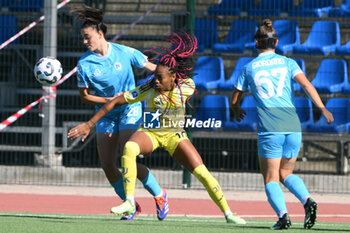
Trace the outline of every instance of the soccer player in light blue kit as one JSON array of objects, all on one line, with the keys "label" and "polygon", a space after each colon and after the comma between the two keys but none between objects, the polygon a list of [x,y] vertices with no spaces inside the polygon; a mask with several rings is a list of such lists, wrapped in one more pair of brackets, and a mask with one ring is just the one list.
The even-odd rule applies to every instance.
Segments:
[{"label": "soccer player in light blue kit", "polygon": [[[146,56],[136,49],[106,41],[105,36],[107,29],[103,22],[103,11],[85,6],[77,7],[72,10],[84,21],[81,27],[81,32],[83,39],[83,43],[89,49],[81,58],[78,62],[77,71],[78,84],[80,95],[82,102],[95,105],[98,112],[101,106],[117,95],[121,93],[135,88],[135,83],[132,66],[144,67],[153,72],[157,66],[148,61]],[[97,122],[89,122],[93,125],[96,124],[97,140],[97,144],[101,165],[110,184],[114,187],[115,191],[122,200],[126,198],[123,186],[123,181],[121,172],[116,168],[117,156],[118,152],[121,155],[126,142],[130,137],[138,128],[140,123],[142,111],[140,102],[130,105],[126,105],[120,108],[112,110],[107,115]],[[153,195],[156,202],[157,212],[157,216],[159,220],[163,220],[167,216],[168,210],[167,194],[165,190],[161,188],[154,177],[146,166],[138,163],[137,168],[139,180],[143,183],[144,187]],[[121,220],[132,220],[141,210],[140,206],[136,204],[135,214],[122,216]]]},{"label": "soccer player in light blue kit", "polygon": [[260,54],[242,69],[235,86],[232,98],[232,107],[235,115],[235,119],[239,122],[246,114],[245,110],[240,108],[240,101],[243,93],[249,86],[256,104],[258,119],[258,150],[260,169],[264,179],[266,195],[270,204],[278,216],[279,220],[271,229],[275,230],[288,229],[291,225],[286,206],[283,192],[279,184],[279,181],[298,198],[305,208],[305,213],[304,228],[311,228],[314,224],[316,220],[317,205],[315,201],[311,199],[310,195],[302,179],[292,173],[300,149],[302,133],[301,132],[300,122],[293,104],[294,99],[293,90],[293,79],[301,85],[307,94],[321,111],[329,124],[334,121],[332,114],[325,108],[316,90],[305,76],[294,60],[280,55],[275,54],[275,47],[278,42],[275,30],[272,26],[272,21],[266,18],[255,34],[256,46]]}]

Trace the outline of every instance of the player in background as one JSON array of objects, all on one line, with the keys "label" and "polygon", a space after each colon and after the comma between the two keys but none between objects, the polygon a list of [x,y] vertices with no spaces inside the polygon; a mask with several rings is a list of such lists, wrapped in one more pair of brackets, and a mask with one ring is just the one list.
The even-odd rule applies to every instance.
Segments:
[{"label": "player in background", "polygon": [[[143,67],[151,71],[155,71],[156,65],[148,61],[146,57],[138,50],[118,44],[106,41],[105,37],[107,28],[103,21],[103,11],[86,6],[73,8],[72,12],[77,13],[79,18],[84,21],[81,27],[81,34],[83,38],[83,42],[88,50],[78,61],[77,71],[78,85],[81,99],[83,103],[95,105],[97,111],[106,103],[121,92],[135,88],[135,81],[132,66]],[[108,180],[113,187],[118,196],[123,200],[126,198],[123,183],[122,175],[116,166],[117,158],[117,154],[121,154],[126,142],[139,126],[142,112],[141,103],[136,103],[131,105],[127,104],[120,108],[115,109],[99,120],[96,124],[97,142],[98,152],[102,167]],[[168,204],[166,191],[161,188],[152,174],[147,167],[141,164],[137,164],[138,178],[156,201],[157,215],[160,220],[164,219],[167,215]],[[131,213],[120,218],[123,220],[131,220],[142,210],[137,203],[135,213]]]},{"label": "player in background", "polygon": [[122,106],[128,103],[131,104],[145,100],[146,102],[146,110],[152,113],[153,119],[160,119],[154,128],[148,128],[145,124],[140,127],[137,132],[133,134],[125,146],[122,158],[122,164],[126,201],[121,205],[116,207],[112,207],[111,212],[118,215],[125,213],[128,214],[133,213],[135,206],[134,196],[136,175],[137,175],[136,162],[136,158],[139,153],[147,154],[160,147],[168,151],[176,160],[193,174],[204,186],[212,199],[224,214],[228,223],[245,224],[245,220],[232,213],[223,194],[223,192],[217,180],[212,176],[203,163],[202,159],[197,151],[189,139],[183,127],[179,126],[185,119],[185,104],[188,99],[195,92],[195,85],[192,79],[192,67],[189,61],[193,55],[197,47],[197,42],[196,38],[188,35],[184,32],[179,34],[175,34],[165,39],[173,44],[169,49],[161,48],[157,53],[161,55],[153,79],[149,82],[140,86],[135,89],[125,92],[124,95],[116,97],[103,106],[89,121],[78,126],[70,130],[68,137],[72,138],[76,138],[82,135],[84,140],[89,133],[92,125],[98,120],[116,107]]},{"label": "player in background", "polygon": [[327,120],[328,124],[334,121],[332,114],[326,109],[319,96],[316,90],[305,76],[294,60],[275,53],[275,47],[278,42],[275,29],[272,26],[272,21],[266,18],[255,34],[256,45],[259,55],[242,69],[234,89],[232,99],[232,108],[235,115],[235,119],[239,122],[246,114],[245,110],[240,108],[240,103],[242,94],[249,86],[255,101],[257,107],[258,119],[258,150],[260,169],[264,180],[266,193],[268,201],[278,216],[279,220],[271,229],[277,230],[290,228],[291,224],[286,206],[283,192],[278,182],[280,182],[299,199],[305,209],[305,213],[304,228],[311,228],[314,224],[316,220],[317,204],[311,197],[302,179],[292,173],[300,148],[302,136],[300,122],[293,104],[294,99],[293,88],[293,79],[298,82],[317,107],[321,110],[322,114]]}]

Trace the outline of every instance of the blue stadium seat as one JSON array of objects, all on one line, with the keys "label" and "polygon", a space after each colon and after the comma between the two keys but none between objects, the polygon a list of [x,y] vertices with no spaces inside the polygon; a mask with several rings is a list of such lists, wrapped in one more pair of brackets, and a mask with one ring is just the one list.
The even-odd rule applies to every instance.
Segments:
[{"label": "blue stadium seat", "polygon": [[291,59],[295,60],[300,68],[304,73],[306,76],[305,61],[301,58],[296,58],[294,57]]},{"label": "blue stadium seat", "polygon": [[350,94],[350,85],[346,85],[348,86],[344,86],[342,89],[342,93],[346,94]]},{"label": "blue stadium seat", "polygon": [[350,104],[349,100],[345,98],[332,98],[327,101],[325,107],[332,113],[334,118],[334,122],[332,124],[328,125],[326,120],[323,116],[316,122],[307,126],[307,131],[309,132],[326,133],[334,133],[338,134],[348,130],[349,129],[350,121],[350,108],[349,104]]},{"label": "blue stadium seat", "polygon": [[343,2],[339,7],[335,7],[333,8],[328,12],[328,16],[331,17],[350,17],[350,0],[343,0]]},{"label": "blue stadium seat", "polygon": [[[302,58],[291,58],[296,61],[298,65],[305,75],[306,76],[305,62],[304,61]],[[301,89],[300,85],[296,82],[293,83],[294,91],[301,91]]]},{"label": "blue stadium seat", "polygon": [[[17,21],[17,20],[16,16],[12,15],[0,15],[0,44],[1,44],[6,41],[18,32]],[[16,40],[11,43],[18,43],[18,40]]]},{"label": "blue stadium seat", "polygon": [[9,11],[15,11],[32,12],[40,12],[43,7],[44,3],[44,0],[11,0],[9,4]]},{"label": "blue stadium seat", "polygon": [[298,24],[296,21],[288,20],[277,20],[273,22],[273,26],[275,29],[278,36],[278,40],[279,40],[278,44],[276,47],[276,53],[283,54],[283,55],[293,51],[293,47],[297,45],[300,45],[300,37]]},{"label": "blue stadium seat", "polygon": [[232,22],[230,29],[226,38],[222,43],[215,43],[213,46],[213,52],[222,53],[244,53],[245,49],[248,47],[255,46],[255,44],[254,35],[257,29],[256,21],[252,20],[236,20]]},{"label": "blue stadium seat", "polygon": [[293,51],[294,54],[312,54],[327,55],[332,52],[335,52],[336,47],[340,46],[340,41],[341,37],[340,32],[339,23],[335,21],[316,21],[313,25],[309,34],[306,40],[302,45],[298,45],[294,46]]},{"label": "blue stadium seat", "polygon": [[194,81],[198,90],[202,90],[209,91],[212,89],[216,89],[219,83],[225,81],[224,66],[223,61],[221,57],[216,57],[202,56],[197,59],[195,66],[194,74],[198,74],[193,77],[193,81]]},{"label": "blue stadium seat", "polygon": [[220,4],[208,7],[208,15],[241,15],[241,12],[254,7],[255,1],[256,0],[233,0],[235,1],[229,0],[222,0]]},{"label": "blue stadium seat", "polygon": [[199,19],[195,19],[195,26],[194,33],[197,38],[198,41],[198,45],[197,52],[202,52],[206,49],[208,48],[212,48],[212,45],[218,41],[217,23],[215,19],[208,19],[203,18]]},{"label": "blue stadium seat", "polygon": [[336,50],[335,54],[341,56],[346,56],[350,55],[350,39],[345,45],[339,46],[336,48]]},{"label": "blue stadium seat", "polygon": [[252,9],[248,10],[248,15],[251,16],[280,16],[282,11],[283,12],[287,12],[293,8],[294,0],[261,0],[260,4]]},{"label": "blue stadium seat", "polygon": [[306,97],[296,97],[294,100],[294,104],[301,123],[301,126],[302,130],[306,130],[307,126],[311,124],[313,124],[314,119],[313,116],[312,103],[310,99]]},{"label": "blue stadium seat", "polygon": [[255,102],[253,96],[246,96],[243,100],[242,99],[241,108],[245,110],[247,114],[241,122],[236,122],[235,119],[232,121],[225,122],[224,127],[225,130],[245,131],[250,132],[255,132],[257,129],[258,119],[256,107]]},{"label": "blue stadium seat", "polygon": [[[197,121],[200,120],[204,122],[210,119],[213,119],[218,120],[222,122],[221,127],[222,127],[224,122],[228,121],[230,117],[230,112],[229,99],[227,96],[223,95],[206,95],[202,100],[198,109],[197,110],[195,117]],[[198,128],[196,129],[203,130],[214,130],[217,128],[211,127],[207,128]]]},{"label": "blue stadium seat", "polygon": [[349,85],[348,78],[347,65],[344,59],[323,59],[318,69],[314,78],[311,82],[320,94],[331,94],[337,92],[341,92],[344,87]]},{"label": "blue stadium seat", "polygon": [[218,90],[223,91],[233,91],[234,87],[234,86],[242,68],[247,64],[255,58],[252,57],[240,57],[237,61],[237,62],[233,71],[229,79],[222,83],[219,83],[218,86]]},{"label": "blue stadium seat", "polygon": [[289,17],[293,16],[300,17],[323,17],[327,15],[334,5],[334,0],[303,0],[299,5],[299,6],[292,9],[287,13]]}]

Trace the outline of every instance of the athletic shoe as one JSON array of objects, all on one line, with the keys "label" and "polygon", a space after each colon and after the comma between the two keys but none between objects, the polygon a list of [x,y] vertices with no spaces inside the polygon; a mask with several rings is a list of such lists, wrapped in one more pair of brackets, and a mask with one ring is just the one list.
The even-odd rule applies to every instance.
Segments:
[{"label": "athletic shoe", "polygon": [[120,220],[133,220],[135,216],[141,213],[141,209],[140,205],[136,202],[135,203],[135,212],[133,214],[127,215],[129,214],[124,214],[124,216],[122,216]]},{"label": "athletic shoe", "polygon": [[123,202],[124,203],[116,207],[112,207],[110,210],[110,212],[116,215],[121,215],[125,214],[130,215],[134,214],[136,210],[135,206],[131,203],[131,201],[127,199],[127,200]]},{"label": "athletic shoe", "polygon": [[237,215],[232,213],[225,217],[227,222],[227,223],[242,224],[246,224],[246,221],[242,218],[238,216]]},{"label": "athletic shoe", "polygon": [[275,225],[270,228],[272,230],[280,230],[287,229],[291,227],[291,222],[289,217],[288,214],[284,214],[282,218],[279,218],[279,219]]},{"label": "athletic shoe", "polygon": [[316,202],[313,199],[309,198],[308,199],[305,205],[304,206],[305,211],[304,228],[307,229],[308,229],[312,228],[316,221],[317,215],[316,217],[318,207]]},{"label": "athletic shoe", "polygon": [[162,220],[166,218],[169,210],[168,202],[167,198],[167,194],[166,190],[162,188],[163,194],[163,196],[159,197],[154,197],[155,202],[156,204],[157,212],[157,216],[159,220]]}]

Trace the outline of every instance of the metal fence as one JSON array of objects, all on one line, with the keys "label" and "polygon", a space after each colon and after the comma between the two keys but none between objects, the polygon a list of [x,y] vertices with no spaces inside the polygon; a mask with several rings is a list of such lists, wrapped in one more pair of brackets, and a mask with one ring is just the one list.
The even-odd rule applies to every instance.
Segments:
[{"label": "metal fence", "polygon": [[[42,124],[43,118],[41,102],[32,108],[0,132],[0,183],[63,185],[81,185],[104,186],[108,185],[101,171],[94,134],[85,143],[67,140],[66,134],[71,127],[90,118],[94,112],[92,107],[81,103],[76,85],[76,77],[72,76],[60,85],[57,90],[56,106],[55,139],[56,155],[49,162],[41,155],[42,147]],[[235,49],[224,51],[218,44],[227,43],[230,32],[239,37],[239,33],[246,33],[253,22],[253,33],[262,19],[269,18],[273,20],[289,20],[297,23],[301,45],[306,41],[314,24],[321,21],[336,22],[339,27],[339,47],[350,40],[350,24],[345,15],[334,10],[346,7],[346,1],[336,1],[329,9],[324,6],[321,15],[298,15],[297,11],[309,12],[303,1],[257,1],[234,0],[210,1],[200,0],[195,3],[196,18],[194,28],[200,44],[194,63],[201,57],[220,58],[224,68],[218,71],[226,81],[230,79],[241,57],[256,57],[254,38],[248,37]],[[72,6],[86,4],[105,10],[105,23],[108,27],[108,39],[119,37],[116,42],[136,48],[142,51],[156,46],[163,45],[162,38],[173,31],[184,29],[188,15],[185,0],[146,0],[121,1],[111,0],[72,0],[60,9],[57,14],[57,57],[63,65],[64,75],[72,70],[85,50],[80,37],[80,24],[69,12]],[[222,129],[211,131],[201,131],[197,130],[193,132],[193,143],[203,157],[204,162],[219,180],[224,189],[239,190],[263,190],[257,158],[256,133]],[[24,107],[37,100],[43,95],[40,84],[33,77],[33,66],[38,59],[43,56],[43,41],[44,25],[42,21],[34,27],[7,46],[0,50],[0,121],[5,120]],[[329,134],[305,132],[303,143],[296,166],[296,172],[301,174],[313,191],[325,192],[350,193],[349,178],[348,144],[350,140],[347,132]],[[29,5],[20,6],[21,1],[1,1],[0,44],[33,22],[37,21],[44,12],[44,1],[32,1]],[[158,180],[166,187],[182,187],[182,168],[164,150],[158,150],[146,158],[137,159],[154,170]],[[348,69],[350,63],[349,54],[333,51],[322,53],[296,53],[285,51],[287,56],[302,60],[307,77],[311,80],[316,76],[320,63],[326,59],[343,59]],[[193,115],[197,113],[203,98],[209,95],[231,96],[232,89],[208,88],[203,87],[193,101]],[[334,92],[322,92],[321,97],[326,102],[332,98],[348,98],[348,91],[339,90]],[[142,70],[134,68],[134,73],[137,81],[146,78],[146,73]],[[320,113],[313,108],[314,122],[320,119]],[[146,16],[145,12],[159,3],[161,4]],[[217,109],[213,111],[229,111],[230,122],[233,117],[229,109]],[[245,21],[243,25],[234,26],[233,22]],[[199,188],[198,182],[193,180],[192,187]],[[306,95],[300,91],[295,93],[302,98]],[[134,21],[138,24],[130,27]]]}]

